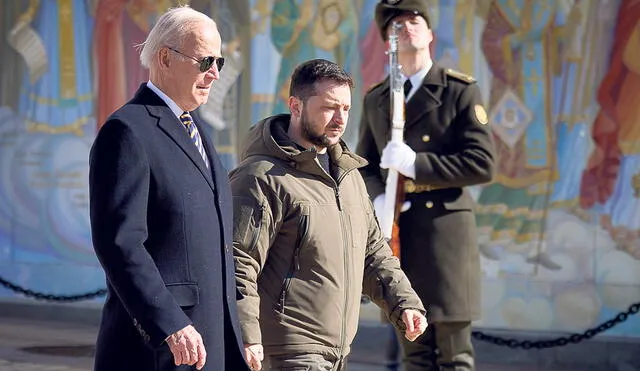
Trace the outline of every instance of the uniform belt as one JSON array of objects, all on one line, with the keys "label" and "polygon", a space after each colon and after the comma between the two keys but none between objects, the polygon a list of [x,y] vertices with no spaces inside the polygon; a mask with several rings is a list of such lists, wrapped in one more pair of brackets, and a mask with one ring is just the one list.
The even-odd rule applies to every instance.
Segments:
[{"label": "uniform belt", "polygon": [[413,180],[407,179],[404,183],[404,189],[405,193],[415,193],[428,192],[434,190],[441,189],[444,187],[440,187],[424,184],[416,184]]}]

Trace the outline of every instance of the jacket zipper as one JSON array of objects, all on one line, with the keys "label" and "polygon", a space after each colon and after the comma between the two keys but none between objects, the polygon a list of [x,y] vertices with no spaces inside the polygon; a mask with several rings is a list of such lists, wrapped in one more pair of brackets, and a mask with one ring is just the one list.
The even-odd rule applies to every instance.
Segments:
[{"label": "jacket zipper", "polygon": [[278,310],[283,314],[284,314],[286,298],[292,280],[296,273],[300,268],[299,260],[302,244],[308,233],[309,225],[309,217],[305,215],[299,220],[298,233],[295,250],[294,250],[289,270],[283,283],[278,303]]},{"label": "jacket zipper", "polygon": [[346,330],[346,317],[348,305],[348,297],[350,284],[349,277],[349,247],[347,241],[348,235],[345,226],[345,215],[341,203],[338,183],[336,183],[335,190],[335,196],[340,215],[340,220],[342,236],[342,240],[344,269],[344,275],[345,283],[343,307],[341,332],[340,347],[340,360],[342,360],[344,356],[342,353],[345,346]]},{"label": "jacket zipper", "polygon": [[[341,363],[345,356],[342,353],[345,346],[346,332],[346,316],[348,304],[348,293],[350,284],[348,270],[349,272],[348,263],[348,245],[346,241],[348,236],[345,227],[345,217],[341,202],[339,191],[339,186],[343,179],[352,171],[356,168],[348,170],[337,179],[335,180],[328,174],[333,181],[334,194],[336,199],[337,206],[340,214],[340,220],[343,244],[342,243],[343,251],[343,256],[345,281],[344,300],[341,331],[340,342],[340,356],[339,358]],[[281,297],[282,313],[284,313],[284,297]],[[326,173],[327,172],[322,169]]]},{"label": "jacket zipper", "polygon": [[344,300],[342,320],[342,324],[340,346],[340,354],[339,361],[342,362],[344,358],[343,349],[344,351],[346,336],[346,316],[348,304],[348,292],[350,285],[348,270],[349,271],[348,263],[349,259],[348,254],[349,252],[347,240],[348,235],[346,231],[345,224],[346,224],[344,212],[342,208],[339,190],[339,186],[344,178],[352,171],[356,170],[355,168],[347,170],[347,171],[335,181],[334,191],[338,209],[340,214],[341,228],[343,243],[343,254],[345,281],[346,283],[344,293]]}]

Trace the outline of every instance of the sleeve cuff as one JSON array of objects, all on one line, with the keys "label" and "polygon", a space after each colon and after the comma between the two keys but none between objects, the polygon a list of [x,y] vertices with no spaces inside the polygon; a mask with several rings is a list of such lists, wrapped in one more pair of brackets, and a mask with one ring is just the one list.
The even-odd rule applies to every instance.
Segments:
[{"label": "sleeve cuff", "polygon": [[262,344],[261,333],[259,323],[250,323],[252,324],[245,323],[241,323],[242,339],[244,344]]}]

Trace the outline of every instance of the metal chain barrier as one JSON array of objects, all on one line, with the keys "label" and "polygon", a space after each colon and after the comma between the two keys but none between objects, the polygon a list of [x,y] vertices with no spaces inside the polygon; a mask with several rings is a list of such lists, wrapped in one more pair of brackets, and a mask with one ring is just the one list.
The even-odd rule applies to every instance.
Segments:
[{"label": "metal chain barrier", "polygon": [[522,348],[526,350],[531,349],[542,349],[565,346],[569,344],[576,344],[582,341],[590,339],[596,335],[608,330],[619,324],[624,322],[629,318],[637,314],[640,310],[640,302],[630,305],[627,311],[621,312],[616,316],[603,323],[598,326],[589,329],[582,333],[576,333],[552,339],[534,341],[526,340],[521,341],[511,338],[507,338],[486,334],[480,331],[476,331],[472,332],[472,336],[477,340],[494,344],[500,346],[506,346],[513,349],[518,348]]},{"label": "metal chain barrier", "polygon": [[1,285],[13,291],[35,299],[40,300],[63,302],[74,302],[92,299],[106,295],[107,291],[106,289],[101,289],[91,292],[75,295],[56,295],[37,292],[17,285],[0,277],[0,285]]},{"label": "metal chain barrier", "polygon": [[[505,338],[498,336],[487,334],[481,331],[473,331],[472,336],[477,340],[511,348],[533,349],[544,349],[565,346],[569,344],[575,344],[591,338],[614,327],[640,312],[640,302],[630,305],[627,311],[623,312],[596,327],[591,328],[582,333],[576,333],[552,339],[532,341],[530,340],[519,340],[512,338]],[[106,289],[99,289],[95,291],[76,295],[60,295],[46,294],[27,289],[17,285],[0,277],[0,284],[5,287],[13,291],[35,299],[48,301],[69,302],[82,301],[104,296],[107,292]]]}]

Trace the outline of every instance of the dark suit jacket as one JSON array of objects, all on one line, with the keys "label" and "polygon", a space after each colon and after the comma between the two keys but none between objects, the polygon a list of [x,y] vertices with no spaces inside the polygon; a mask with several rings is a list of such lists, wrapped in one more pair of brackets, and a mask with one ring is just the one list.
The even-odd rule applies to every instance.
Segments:
[{"label": "dark suit jacket", "polygon": [[190,366],[176,367],[165,338],[191,323],[202,336],[208,354],[205,370],[247,370],[242,354],[236,306],[236,291],[232,250],[232,204],[227,174],[202,126],[198,124],[198,114],[193,115],[209,157],[211,169],[207,167],[183,126],[170,109],[152,90],[142,85],[133,99],[113,114],[98,133],[90,153],[90,212],[93,243],[100,262],[106,272],[108,293],[104,307],[97,343],[95,366],[96,371],[153,370],[192,370]]},{"label": "dark suit jacket", "polygon": [[[491,181],[495,166],[495,151],[479,88],[471,77],[434,64],[417,90],[407,103],[404,136],[405,141],[416,153],[416,184],[434,189],[405,195],[406,199],[412,202],[411,208],[399,216],[402,268],[426,307],[430,321],[464,321],[480,319],[480,262],[475,230],[474,201],[465,187]],[[373,198],[385,191],[386,171],[381,171],[379,165],[382,151],[391,138],[389,78],[371,88],[365,97],[357,153],[370,162],[361,169],[369,194]]]}]

